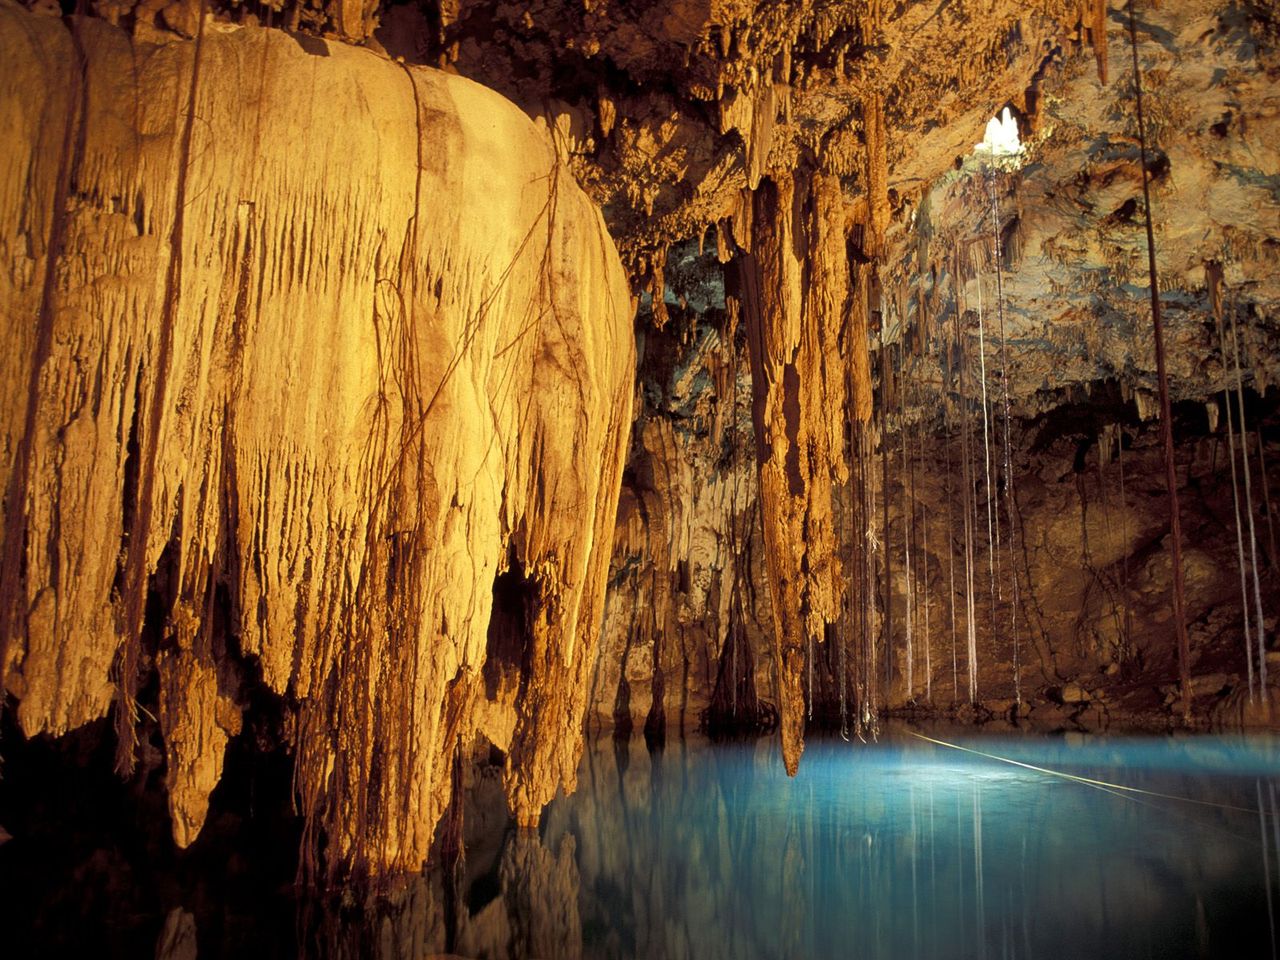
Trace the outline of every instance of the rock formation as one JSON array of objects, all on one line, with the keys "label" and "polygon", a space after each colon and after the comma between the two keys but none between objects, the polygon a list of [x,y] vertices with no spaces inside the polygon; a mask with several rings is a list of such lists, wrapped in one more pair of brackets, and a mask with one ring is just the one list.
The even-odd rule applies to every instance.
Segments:
[{"label": "rock formation", "polygon": [[[97,19],[42,19],[7,5],[0,9],[0,107],[11,135],[0,180],[7,346],[4,356],[4,677],[24,733],[60,733],[114,710],[123,772],[133,768],[139,735],[163,738],[174,839],[184,846],[199,832],[228,738],[239,733],[246,689],[257,683],[288,703],[299,804],[327,845],[325,870],[412,868],[423,860],[450,793],[452,759],[480,723],[510,756],[506,792],[519,819],[530,822],[559,785],[573,785],[630,414],[633,349],[630,293],[600,216],[569,177],[553,141],[503,98],[469,81],[424,68],[407,68],[357,48],[255,28],[206,23],[193,41],[126,33]],[[497,580],[515,591],[518,617],[490,618]]]},{"label": "rock formation", "polygon": [[[857,361],[857,343],[870,347],[876,410],[868,423],[848,391],[849,469],[834,455],[827,470],[835,485],[816,498],[845,527],[838,534],[847,588],[859,589],[869,563],[875,581],[844,610],[813,603],[824,615],[801,631],[801,660],[759,680],[786,720],[788,703],[824,723],[855,723],[858,669],[868,630],[880,645],[879,707],[947,710],[978,717],[1018,709],[1043,723],[1161,722],[1175,672],[1170,641],[1168,523],[1158,446],[1157,389],[1147,284],[1141,177],[1123,8],[1108,15],[1110,70],[1064,46],[1052,49],[1013,104],[1026,152],[1006,163],[956,143],[953,169],[920,137],[914,157],[901,158],[900,130],[888,130],[893,216],[869,212],[859,196],[845,197],[853,270],[875,271],[849,284],[849,313],[806,324],[808,336],[836,336],[867,303],[871,335],[840,342],[840,356]],[[1275,166],[1275,25],[1262,11],[1205,4],[1140,11],[1137,46],[1148,92],[1157,257],[1166,317],[1182,496],[1197,716],[1266,722],[1268,695],[1247,688],[1267,657],[1247,666],[1244,633],[1262,627],[1267,649],[1275,642],[1275,572],[1266,550],[1271,513],[1262,484],[1275,485],[1273,423],[1277,346],[1274,227],[1280,200],[1265,170]],[[1224,392],[1230,386],[1236,461],[1241,450],[1230,317],[1238,329],[1258,537],[1261,600],[1242,621]],[[817,222],[805,223],[797,249],[809,298],[830,276]],[[676,449],[687,450],[695,476],[713,468],[719,453],[697,442],[706,422],[672,413]],[[722,314],[698,309],[668,268],[674,326],[727,324]],[[761,206],[796,177],[774,167],[745,209],[748,243],[761,233]],[[687,397],[687,409],[714,408],[717,360],[684,374],[712,397]],[[865,185],[877,183],[882,136],[867,128]],[[798,561],[822,539],[789,532],[785,559]],[[753,624],[751,644],[762,654],[786,632]],[[1098,695],[1063,703],[1062,691],[1077,677]],[[969,516],[972,587],[965,587],[965,516]],[[774,588],[780,578],[756,564],[747,575]],[[609,604],[628,604],[627,582],[615,583]],[[933,157],[933,174],[919,182],[909,174]],[[765,296],[786,297],[787,285],[774,277]],[[715,531],[715,517],[698,515],[688,523]],[[607,630],[603,650],[617,650],[622,641]],[[727,541],[731,520],[721,515],[717,535]],[[761,486],[767,539],[771,514]],[[763,376],[766,393],[783,377]]]},{"label": "rock formation", "polygon": [[[1134,121],[1127,6],[1103,0],[717,3],[279,2],[89,0],[80,16],[48,17],[0,0],[0,113],[11,144],[0,159],[0,277],[8,345],[0,364],[0,480],[4,481],[0,670],[23,734],[61,733],[111,714],[122,770],[162,763],[176,842],[198,834],[230,740],[255,736],[290,749],[312,877],[415,867],[425,856],[479,737],[503,754],[505,799],[525,826],[559,788],[572,789],[585,729],[780,727],[785,766],[795,773],[808,726],[872,734],[884,711],[927,711],[1046,724],[1172,723],[1177,678],[1145,227],[1149,178],[1182,494],[1192,702],[1197,720],[1274,724],[1276,419],[1280,23],[1267,5],[1209,0],[1136,9],[1136,53],[1148,102],[1145,170]],[[986,123],[1007,109],[1022,148],[974,151]]]}]

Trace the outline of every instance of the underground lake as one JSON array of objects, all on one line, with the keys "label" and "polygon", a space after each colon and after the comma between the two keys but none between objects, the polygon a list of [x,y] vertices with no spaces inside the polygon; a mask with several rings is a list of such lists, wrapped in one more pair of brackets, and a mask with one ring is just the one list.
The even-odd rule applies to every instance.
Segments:
[{"label": "underground lake", "polygon": [[0,916],[9,941],[41,955],[172,956],[291,956],[531,958],[779,958],[783,957],[1082,958],[1268,957],[1274,955],[1280,879],[1280,739],[1267,736],[976,735],[970,730],[890,725],[876,741],[811,740],[798,777],[784,775],[775,738],[719,743],[700,737],[673,739],[650,751],[642,738],[590,740],[579,767],[577,792],[552,800],[537,829],[519,829],[506,811],[497,766],[476,765],[466,791],[461,851],[425,872],[372,891],[356,887],[310,899],[293,892],[297,831],[252,831],[227,811],[213,822],[216,839],[178,855],[146,845],[135,822],[106,824],[73,840],[40,830],[0,847]]}]

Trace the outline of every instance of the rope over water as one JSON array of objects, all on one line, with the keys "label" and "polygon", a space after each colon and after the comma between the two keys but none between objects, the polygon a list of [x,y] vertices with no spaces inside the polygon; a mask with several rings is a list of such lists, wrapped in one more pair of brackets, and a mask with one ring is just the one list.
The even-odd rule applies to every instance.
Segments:
[{"label": "rope over water", "polygon": [[933,744],[968,753],[1056,777],[1103,789],[1135,794],[1263,816],[1270,815],[1263,810],[1163,793],[1057,771],[951,743],[908,730],[909,735]]}]

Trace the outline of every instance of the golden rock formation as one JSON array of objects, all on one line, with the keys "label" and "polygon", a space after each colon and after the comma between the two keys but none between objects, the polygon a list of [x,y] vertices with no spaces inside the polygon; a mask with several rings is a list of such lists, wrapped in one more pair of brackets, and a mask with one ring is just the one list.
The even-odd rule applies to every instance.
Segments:
[{"label": "golden rock formation", "polygon": [[[508,802],[529,823],[559,786],[572,788],[630,418],[634,359],[630,294],[602,217],[573,182],[550,139],[503,97],[459,77],[395,63],[364,49],[206,21],[194,42],[126,34],[100,20],[38,18],[7,3],[0,8],[0,115],[10,138],[0,160],[0,287],[7,345],[0,363],[0,476],[5,484],[2,669],[25,733],[60,733],[114,710],[127,770],[137,725],[146,721],[145,677],[157,676],[174,838],[184,846],[199,832],[227,739],[239,731],[242,682],[259,682],[293,708],[296,788],[312,835],[327,834],[327,871],[412,869],[422,861],[449,796],[452,756],[474,731],[489,646],[516,651],[498,667],[519,676],[483,714],[488,728],[509,730]],[[495,578],[515,568],[530,612],[499,644],[489,626]]]}]

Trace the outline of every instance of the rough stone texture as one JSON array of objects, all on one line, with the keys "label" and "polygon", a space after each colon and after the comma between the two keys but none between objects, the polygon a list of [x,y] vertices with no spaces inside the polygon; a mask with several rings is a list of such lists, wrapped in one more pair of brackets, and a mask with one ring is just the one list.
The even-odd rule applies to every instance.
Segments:
[{"label": "rough stone texture", "polygon": [[[868,305],[877,387],[870,460],[856,444],[842,451],[870,482],[861,491],[836,484],[834,513],[869,490],[879,512],[881,457],[886,457],[888,534],[877,515],[867,533],[868,554],[891,591],[870,603],[869,619],[889,613],[882,706],[956,709],[974,718],[1011,712],[1020,692],[1038,723],[1168,722],[1173,650],[1169,603],[1168,514],[1158,447],[1157,406],[1140,177],[1126,21],[1118,5],[1107,13],[1109,72],[1104,84],[1094,59],[1064,48],[1052,51],[1015,105],[1029,150],[1023,167],[986,172],[972,157],[941,177],[952,156],[969,155],[980,134],[937,153],[925,137],[910,161],[901,158],[890,122],[887,177],[897,197],[890,218],[848,203],[850,244],[874,252]],[[1265,695],[1248,702],[1223,388],[1235,385],[1235,369],[1215,323],[1207,262],[1221,263],[1222,316],[1237,320],[1249,429],[1263,425],[1270,490],[1276,490],[1275,392],[1280,352],[1275,263],[1280,200],[1271,172],[1278,168],[1276,25],[1264,9],[1209,1],[1139,9],[1138,41],[1149,105],[1156,240],[1176,415],[1194,675],[1228,680],[1195,682],[1199,719],[1268,724]],[[983,709],[968,707],[961,452],[962,423],[969,434],[977,689]],[[805,706],[827,723],[837,711],[840,641],[819,643],[803,662]],[[1256,435],[1250,445],[1267,647],[1275,644],[1276,571]],[[653,475],[707,474],[716,455],[687,441],[693,430],[677,421],[675,444],[689,464]],[[830,266],[803,231],[803,277],[816,286]],[[1061,689],[1078,678],[1082,689],[1103,690],[1107,704],[1075,699],[1064,712]],[[764,696],[794,700],[795,683],[761,676]],[[1008,367],[1011,471],[1005,468],[1003,371]],[[730,519],[698,514],[692,524],[725,535]],[[761,195],[774,190],[767,174],[750,207],[757,233]],[[867,182],[874,181],[878,144],[865,143]],[[628,583],[614,581],[609,606],[626,605]],[[776,639],[768,628],[750,638],[759,655]],[[846,613],[834,619],[837,637],[856,637]],[[954,605],[959,639],[953,687],[951,620]],[[1000,307],[992,227],[1000,224]],[[1013,620],[1011,567],[1019,571],[1017,619]],[[810,544],[791,535],[787,554],[797,558]],[[680,328],[698,310],[692,306],[668,321]],[[985,445],[981,377],[985,360],[987,416]],[[915,186],[901,173],[933,169]],[[1009,479],[1017,528],[1010,540]],[[962,394],[957,368],[962,352],[967,366]],[[711,383],[709,363],[690,383]],[[1014,629],[1022,690],[1015,685]],[[682,286],[664,277],[678,301]]]},{"label": "rough stone texture", "polygon": [[846,381],[841,351],[848,286],[848,268],[843,221],[838,211],[839,187],[833,178],[814,176],[810,196],[797,192],[789,180],[757,190],[752,247],[743,288],[753,380],[753,408],[766,565],[773,601],[773,652],[784,761],[789,773],[795,774],[803,747],[804,701],[801,686],[807,647],[823,637],[826,624],[836,622],[842,603],[846,576],[838,556],[833,515],[833,488],[848,481],[847,460],[843,454]]},{"label": "rough stone texture", "polygon": [[[888,308],[890,339],[909,326],[923,327],[929,341],[939,334],[959,263],[967,308],[976,309],[982,295],[989,313],[995,301],[992,225],[998,203],[1011,397],[1027,413],[1061,403],[1064,387],[1113,378],[1138,399],[1144,419],[1157,407],[1139,153],[1126,22],[1120,9],[1112,14],[1112,80],[1105,86],[1081,58],[1066,58],[1040,82],[1040,111],[1021,124],[1030,149],[1018,173],[981,173],[976,162],[933,183],[895,225],[882,279],[896,291]],[[1279,41],[1255,10],[1207,0],[1142,10],[1137,30],[1147,109],[1156,247],[1174,399],[1203,398],[1229,382],[1211,315],[1206,263],[1218,260],[1224,269],[1223,297],[1239,316],[1246,375],[1256,377],[1261,393],[1275,380],[1276,307],[1280,300],[1280,240],[1275,235],[1280,213],[1280,186],[1271,172],[1280,168]]]},{"label": "rough stone texture", "polygon": [[[924,435],[914,493],[920,517],[940,517],[937,464],[956,462],[939,449],[937,401],[944,401],[952,428],[963,419],[972,424],[979,554],[990,550],[984,503],[992,500],[994,525],[1004,523],[1005,583],[992,601],[990,589],[978,590],[977,619],[986,624],[987,689],[1011,696],[1011,626],[1009,566],[1024,568],[1018,617],[1034,642],[1033,678],[1051,687],[1082,672],[1115,687],[1140,679],[1165,683],[1173,667],[1167,503],[1157,445],[1157,391],[1132,76],[1123,10],[1111,15],[1113,65],[1107,86],[1083,61],[1067,59],[1043,77],[1026,164],[1014,172],[971,164],[937,182],[892,232],[884,271],[886,329],[905,348],[902,376],[920,405],[897,424]],[[1237,698],[1246,684],[1223,388],[1236,385],[1226,332],[1238,325],[1250,430],[1267,424],[1267,465],[1275,468],[1274,417],[1278,348],[1275,223],[1280,222],[1280,192],[1266,171],[1280,168],[1275,27],[1258,9],[1205,2],[1142,10],[1138,24],[1139,55],[1147,98],[1153,217],[1173,400],[1183,515],[1193,672],[1211,672],[1229,662]],[[966,400],[957,404],[956,354],[963,352],[972,378],[985,359],[991,480],[985,475],[981,388],[971,378]],[[1274,644],[1275,551],[1259,542],[1267,638]],[[1254,510],[1263,542],[1270,522],[1256,436],[1250,440]],[[1003,465],[1005,376],[1011,416],[1011,472]],[[1213,316],[1212,263],[1220,264],[1224,323]],[[998,557],[976,578],[980,587],[1001,565]],[[1017,526],[1010,543],[1009,482]],[[1249,717],[1266,723],[1266,709],[1256,704]],[[963,347],[954,343],[958,310]]]},{"label": "rough stone texture", "polygon": [[[501,96],[453,75],[395,64],[364,49],[208,21],[193,43],[139,29],[132,37],[100,20],[36,17],[7,2],[0,6],[0,127],[9,132],[0,165],[0,284],[6,348],[0,362],[0,479],[4,481],[3,672],[25,733],[61,733],[115,709],[124,770],[133,765],[135,732],[158,713],[176,841],[191,842],[253,684],[283,698],[294,723],[297,792],[313,838],[326,834],[328,870],[416,868],[450,795],[452,756],[482,720],[509,752],[506,793],[521,822],[529,823],[559,786],[572,789],[590,666],[593,662],[631,404],[633,302],[599,213],[570,179],[549,138]],[[526,616],[491,628],[495,579],[510,570]],[[488,651],[501,650],[498,683],[485,707]]]},{"label": "rough stone texture", "polygon": [[767,584],[751,573],[764,554],[755,496],[756,472],[750,409],[750,380],[742,342],[745,333],[724,311],[723,296],[700,299],[696,277],[715,271],[691,249],[672,278],[713,320],[681,336],[672,327],[644,334],[639,365],[642,387],[628,468],[624,474],[605,622],[592,687],[589,727],[640,727],[658,734],[669,724],[682,727],[697,725],[711,706],[719,673],[728,671],[725,720],[750,724],[756,691],[771,687],[770,660],[751,658],[752,645],[744,643],[735,653],[734,637],[766,638],[772,617]]},{"label": "rough stone texture", "polygon": [[[400,866],[418,859],[450,794],[452,756],[476,731],[509,755],[504,791],[526,826],[560,783],[571,788],[585,710],[599,725],[781,716],[787,768],[794,771],[809,720],[874,729],[875,710],[946,706],[975,719],[1007,712],[1046,725],[1171,716],[1168,581],[1138,159],[1122,6],[1100,0],[876,2],[440,2],[383,9],[371,2],[251,4],[102,0],[74,31],[6,6],[3,126],[21,148],[0,156],[0,295],[9,307],[0,468],[7,479],[2,589],[6,679],[26,730],[64,731],[118,704],[125,767],[137,726],[164,738],[177,839],[197,831],[222,747],[240,726],[246,687],[284,697],[303,805],[343,859]],[[1138,37],[1149,106],[1152,188],[1183,482],[1197,717],[1267,723],[1271,691],[1246,699],[1221,390],[1235,380],[1221,337],[1238,326],[1255,480],[1276,488],[1277,242],[1277,19],[1267,4],[1200,0],[1139,9]],[[614,538],[609,537],[631,409],[628,293],[610,241],[568,174],[601,208],[641,302],[639,404]],[[986,176],[968,157],[988,118],[1008,103],[1032,147],[1025,167]],[[1274,646],[1276,566],[1272,511],[1255,488],[1265,631]],[[421,63],[480,81],[520,105],[542,132],[496,96]],[[191,83],[194,47],[173,37],[199,37],[208,82]],[[606,567],[611,591],[596,665]]]},{"label": "rough stone texture", "polygon": [[608,0],[583,5],[547,0],[517,6],[483,1],[430,4],[421,25],[399,7],[388,11],[381,37],[390,52],[431,58],[502,91],[529,110],[574,133],[574,164],[581,180],[602,205],[634,276],[647,275],[669,243],[698,235],[708,224],[734,217],[744,188],[755,189],[762,177],[790,170],[809,159],[845,180],[853,198],[867,193],[863,129],[870,114],[882,121],[884,152],[898,184],[924,182],[979,137],[987,118],[1006,100],[1021,100],[1046,53],[1060,44],[1087,44],[1104,4],[1096,0],[1007,4],[970,0],[945,4],[782,0],[711,3],[680,0],[641,6]]}]

